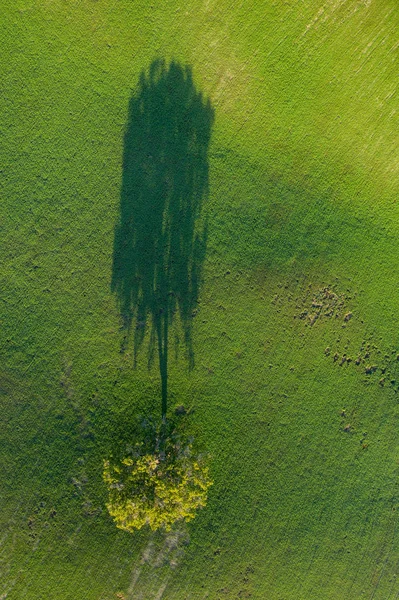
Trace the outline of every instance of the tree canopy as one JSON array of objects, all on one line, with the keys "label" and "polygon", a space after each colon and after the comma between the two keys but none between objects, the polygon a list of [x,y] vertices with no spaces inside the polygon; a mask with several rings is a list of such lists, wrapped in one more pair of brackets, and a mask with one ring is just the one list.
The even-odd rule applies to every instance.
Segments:
[{"label": "tree canopy", "polygon": [[131,532],[148,524],[153,531],[162,528],[169,530],[176,521],[183,520],[188,521],[194,518],[197,510],[206,505],[208,489],[212,484],[207,467],[202,458],[193,454],[193,449],[190,443],[182,444],[179,440],[169,438],[159,440],[154,452],[147,452],[138,444],[129,455],[118,461],[105,460],[103,478],[108,487],[109,497],[107,507],[118,528]]}]

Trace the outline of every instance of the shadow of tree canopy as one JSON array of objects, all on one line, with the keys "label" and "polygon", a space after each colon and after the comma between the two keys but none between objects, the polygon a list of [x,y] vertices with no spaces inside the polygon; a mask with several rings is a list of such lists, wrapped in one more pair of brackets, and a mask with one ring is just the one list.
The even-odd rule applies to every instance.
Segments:
[{"label": "shadow of tree canopy", "polygon": [[210,102],[194,86],[191,68],[172,61],[168,66],[163,60],[155,60],[147,72],[141,72],[138,87],[129,104],[128,120],[124,140],[123,170],[119,220],[115,229],[112,280],[111,288],[117,293],[125,328],[130,331],[134,328],[134,361],[149,329],[149,364],[157,346],[162,387],[162,416],[166,416],[167,400],[169,329],[178,313],[191,368],[194,360],[192,341],[192,318],[198,296],[206,248],[207,228],[200,218],[203,200],[208,191],[208,151],[214,115]]}]

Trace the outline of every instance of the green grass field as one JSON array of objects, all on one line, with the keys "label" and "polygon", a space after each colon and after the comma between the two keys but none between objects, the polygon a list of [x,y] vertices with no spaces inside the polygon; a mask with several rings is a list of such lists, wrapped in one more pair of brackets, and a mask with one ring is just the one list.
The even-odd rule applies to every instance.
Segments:
[{"label": "green grass field", "polygon": [[[264,600],[395,600],[399,598],[399,102],[398,98],[399,16],[394,0],[238,0],[166,0],[152,3],[142,0],[4,0],[2,9],[1,114],[1,360],[0,379],[1,415],[0,599],[14,600],[187,600],[249,598]],[[189,325],[195,367],[190,370],[177,319],[171,328],[168,375],[169,411],[182,404],[192,409],[186,421],[199,446],[209,453],[213,482],[207,505],[193,521],[169,534],[142,532],[133,535],[117,530],[105,507],[106,491],[102,478],[103,459],[130,440],[139,417],[160,413],[161,381],[157,360],[147,369],[148,336],[141,342],[135,369],[133,337],[126,343],[118,295],[112,287],[115,239],[123,196],[123,163],[130,102],[143,75],[157,59],[191,68],[196,91],[210,101],[212,134],[207,152],[209,193],[203,198],[202,215],[208,231],[196,312]]]}]

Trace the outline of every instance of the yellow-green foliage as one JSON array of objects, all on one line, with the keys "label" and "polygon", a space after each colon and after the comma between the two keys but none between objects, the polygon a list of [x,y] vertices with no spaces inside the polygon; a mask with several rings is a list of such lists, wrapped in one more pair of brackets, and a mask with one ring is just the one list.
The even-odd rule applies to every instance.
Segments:
[{"label": "yellow-green foliage", "polygon": [[111,464],[109,460],[104,461],[104,468],[103,477],[108,487],[109,493],[108,511],[113,518],[118,528],[131,532],[148,524],[153,531],[163,527],[168,531],[176,521],[183,519],[189,521],[195,517],[196,510],[205,506],[207,499],[207,492],[212,483],[209,477],[208,468],[187,453],[179,457],[172,457],[159,452],[151,454],[146,454],[137,458],[126,457],[118,464]]}]

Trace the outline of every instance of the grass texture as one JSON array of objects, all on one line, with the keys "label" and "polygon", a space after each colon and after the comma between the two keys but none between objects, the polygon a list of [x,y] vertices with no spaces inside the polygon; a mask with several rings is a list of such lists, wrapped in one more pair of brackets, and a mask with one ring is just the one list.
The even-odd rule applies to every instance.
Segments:
[{"label": "grass texture", "polygon": [[[1,202],[2,250],[0,321],[2,434],[1,438],[0,597],[9,600],[187,600],[249,598],[264,600],[394,600],[398,598],[399,427],[399,294],[399,190],[397,64],[399,19],[394,0],[318,0],[288,1],[164,0],[153,4],[143,0],[5,0],[2,12],[1,111]],[[126,249],[118,235],[129,223],[127,155],[138,164],[139,195],[150,197],[154,169],[146,162],[148,138],[169,130],[164,111],[152,106],[159,119],[143,120],[138,107],[146,104],[143,82],[153,64],[175,65],[180,77],[182,111],[197,97],[184,152],[166,141],[162,153],[173,158],[166,170],[172,189],[168,208],[171,224],[179,221],[180,202],[189,202],[201,221],[185,225],[181,238],[167,241],[178,266],[162,289],[177,292],[181,305],[169,304],[168,411],[182,404],[190,410],[185,419],[199,446],[209,453],[212,480],[208,503],[194,521],[167,534],[118,532],[105,508],[106,492],[101,476],[103,459],[130,443],[139,417],[160,413],[162,385],[156,354],[148,369],[148,358],[157,346],[157,304],[148,287],[136,288],[117,260],[146,247],[147,228],[156,227],[147,213],[134,226],[138,246]],[[141,337],[135,319],[141,316],[154,334]],[[163,244],[165,230],[157,228],[157,244]],[[190,282],[190,295],[181,285],[185,277]],[[138,275],[144,273],[140,256],[136,265]],[[126,314],[133,334],[126,337]]]}]

